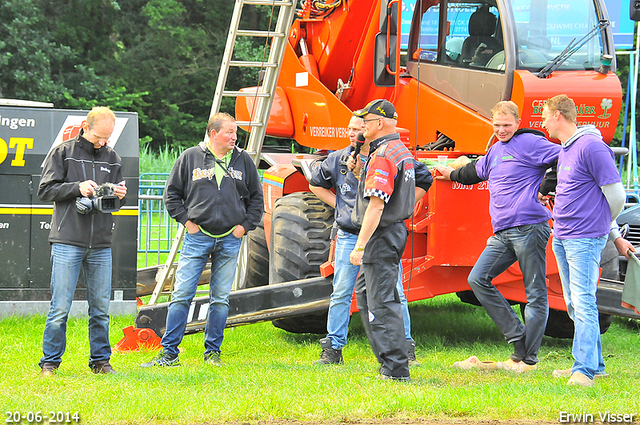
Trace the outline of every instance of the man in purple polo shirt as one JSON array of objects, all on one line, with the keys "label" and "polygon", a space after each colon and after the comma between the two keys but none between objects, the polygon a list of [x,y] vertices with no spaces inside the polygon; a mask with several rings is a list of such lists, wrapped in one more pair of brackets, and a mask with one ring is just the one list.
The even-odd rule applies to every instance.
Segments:
[{"label": "man in purple polo shirt", "polygon": [[[556,163],[560,149],[559,145],[549,142],[540,131],[518,128],[520,122],[517,104],[510,101],[501,101],[491,110],[494,132],[497,142],[490,148],[485,156],[457,170],[450,167],[435,167],[443,176],[435,178],[450,180],[469,185],[489,180],[490,212],[494,234],[488,239],[486,247],[478,259],[468,278],[468,283],[476,296],[505,337],[506,341],[514,344],[514,352],[507,361],[493,364],[493,368],[502,368],[519,373],[537,369],[537,357],[548,318],[548,302],[546,282],[546,247],[550,234],[548,221],[551,217],[551,212],[538,201],[540,186],[546,170]],[[527,300],[525,311],[525,326],[520,320],[509,303],[492,283],[493,278],[505,271],[518,260],[523,275],[523,279]],[[456,362],[455,366],[465,369],[480,365],[473,357],[464,362]]]},{"label": "man in purple polo shirt", "polygon": [[620,236],[615,219],[622,210],[626,196],[614,162],[613,152],[604,142],[598,129],[592,125],[577,127],[577,116],[575,102],[564,94],[549,99],[543,110],[542,116],[543,124],[550,136],[561,141],[562,147],[558,160],[557,175],[558,180],[553,214],[555,221],[554,227],[553,250],[557,261],[568,313],[575,325],[573,348],[574,363],[571,369],[555,370],[553,376],[570,376],[568,385],[593,386],[595,376],[605,376],[596,299],[600,257],[609,236],[620,253],[628,258],[627,250],[635,251],[632,245]]}]

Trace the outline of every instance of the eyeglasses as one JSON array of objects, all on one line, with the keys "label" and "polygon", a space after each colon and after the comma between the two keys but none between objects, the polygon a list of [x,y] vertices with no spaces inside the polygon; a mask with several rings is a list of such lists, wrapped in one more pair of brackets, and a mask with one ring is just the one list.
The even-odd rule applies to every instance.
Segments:
[{"label": "eyeglasses", "polygon": [[106,137],[102,136],[99,135],[90,130],[88,130],[85,134],[85,138],[90,141],[93,142],[108,143],[111,136],[110,135]]},{"label": "eyeglasses", "polygon": [[365,119],[361,120],[366,124],[367,122],[380,120],[383,118],[373,118],[371,119]]}]

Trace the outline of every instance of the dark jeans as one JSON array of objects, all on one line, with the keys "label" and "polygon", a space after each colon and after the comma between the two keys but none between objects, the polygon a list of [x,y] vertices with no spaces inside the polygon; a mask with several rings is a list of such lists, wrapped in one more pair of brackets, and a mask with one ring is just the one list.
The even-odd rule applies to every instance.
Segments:
[{"label": "dark jeans", "polygon": [[[538,362],[537,356],[542,340],[548,317],[548,302],[546,282],[546,247],[550,234],[550,229],[547,221],[536,224],[519,226],[502,230],[489,238],[486,247],[477,261],[468,278],[469,285],[490,316],[509,343],[525,338],[526,351],[523,361],[528,364],[534,364]],[[522,272],[527,301],[525,312],[525,320],[526,326],[522,324],[509,303],[492,283],[493,279],[506,270],[518,260]]]}]

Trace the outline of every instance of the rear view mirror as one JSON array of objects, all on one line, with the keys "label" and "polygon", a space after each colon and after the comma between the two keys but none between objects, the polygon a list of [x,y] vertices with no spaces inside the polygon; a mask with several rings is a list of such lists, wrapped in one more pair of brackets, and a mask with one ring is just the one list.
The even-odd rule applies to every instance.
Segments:
[{"label": "rear view mirror", "polygon": [[[395,76],[388,71],[396,72],[396,53],[397,35],[389,35],[390,43],[389,55],[387,57],[387,34],[381,33],[377,33],[375,40],[374,75],[374,81],[377,86],[394,86],[395,82]],[[389,65],[389,70],[387,70],[387,65]]]},{"label": "rear view mirror", "polygon": [[634,21],[640,21],[640,0],[630,0],[630,19]]}]

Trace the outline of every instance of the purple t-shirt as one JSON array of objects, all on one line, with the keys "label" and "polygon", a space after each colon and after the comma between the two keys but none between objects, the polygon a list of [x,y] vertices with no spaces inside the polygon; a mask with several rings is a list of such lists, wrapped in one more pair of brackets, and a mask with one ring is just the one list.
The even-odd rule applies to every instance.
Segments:
[{"label": "purple t-shirt", "polygon": [[559,158],[557,171],[558,181],[553,215],[555,220],[554,229],[554,237],[561,239],[590,238],[600,237],[608,234],[610,230],[611,214],[609,205],[601,189],[602,186],[617,183],[621,180],[615,165],[613,151],[602,141],[601,137],[591,134],[585,134],[566,147],[562,148]]},{"label": "purple t-shirt", "polygon": [[479,178],[489,181],[490,199],[490,212],[494,232],[517,226],[540,223],[551,218],[551,213],[537,199],[540,183],[546,171],[557,158],[560,151],[560,146],[550,142],[541,135],[526,132],[518,133],[507,142],[497,142],[489,150],[487,155],[476,162],[476,171]]}]

